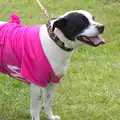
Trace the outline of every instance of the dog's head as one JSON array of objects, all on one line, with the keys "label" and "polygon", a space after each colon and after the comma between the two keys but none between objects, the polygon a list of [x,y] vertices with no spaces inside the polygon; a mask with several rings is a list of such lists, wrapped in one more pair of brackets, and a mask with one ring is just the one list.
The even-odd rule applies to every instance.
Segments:
[{"label": "dog's head", "polygon": [[104,25],[97,22],[95,22],[95,20],[91,13],[88,12],[84,10],[79,10],[77,11],[73,11],[65,13],[63,16],[61,16],[53,22],[52,30],[56,33],[58,37],[66,43],[68,47],[77,47],[81,44],[79,43],[85,43],[93,46],[97,46],[101,44],[104,44],[105,42],[104,40],[99,38],[98,35],[103,33],[104,31]]}]

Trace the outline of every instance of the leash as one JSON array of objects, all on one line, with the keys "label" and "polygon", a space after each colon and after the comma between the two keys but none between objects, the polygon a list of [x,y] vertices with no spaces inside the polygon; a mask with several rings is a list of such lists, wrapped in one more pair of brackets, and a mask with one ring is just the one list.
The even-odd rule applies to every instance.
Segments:
[{"label": "leash", "polygon": [[41,9],[44,13],[49,19],[47,25],[46,25],[48,32],[48,33],[51,38],[58,46],[59,47],[65,51],[70,52],[68,51],[73,51],[73,48],[67,48],[63,42],[53,33],[51,27],[50,20],[55,19],[55,18],[49,16],[49,15],[47,11],[39,0],[36,0]]},{"label": "leash", "polygon": [[36,0],[41,9],[48,18],[51,19],[51,18],[48,13],[44,6],[42,4],[39,0]]}]

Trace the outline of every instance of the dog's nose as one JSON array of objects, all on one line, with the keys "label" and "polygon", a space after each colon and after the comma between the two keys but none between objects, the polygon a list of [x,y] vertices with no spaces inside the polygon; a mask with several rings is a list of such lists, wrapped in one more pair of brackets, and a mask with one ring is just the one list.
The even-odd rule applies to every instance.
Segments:
[{"label": "dog's nose", "polygon": [[105,26],[103,25],[99,25],[101,26],[97,26],[98,31],[101,33],[105,32],[104,31]]}]

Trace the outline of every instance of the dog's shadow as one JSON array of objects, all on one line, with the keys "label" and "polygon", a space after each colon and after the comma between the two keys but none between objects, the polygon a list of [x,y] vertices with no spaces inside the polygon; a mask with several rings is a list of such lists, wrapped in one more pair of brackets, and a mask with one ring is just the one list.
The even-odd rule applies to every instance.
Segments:
[{"label": "dog's shadow", "polygon": [[[30,113],[28,112],[29,110],[22,112],[22,115],[21,113],[20,115],[18,111],[16,118],[18,120],[31,120],[32,119]],[[42,111],[41,110],[40,120],[47,120],[46,116],[45,118],[45,113]],[[2,119],[5,120],[9,120],[7,119]],[[1,119],[0,118],[0,120],[1,120]]]},{"label": "dog's shadow", "polygon": [[46,120],[48,119],[44,116],[39,117],[42,119],[40,120]]}]

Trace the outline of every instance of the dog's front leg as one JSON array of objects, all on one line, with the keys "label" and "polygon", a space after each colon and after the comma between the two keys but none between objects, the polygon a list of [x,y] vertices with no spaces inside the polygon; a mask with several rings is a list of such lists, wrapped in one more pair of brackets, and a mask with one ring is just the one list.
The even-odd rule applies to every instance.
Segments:
[{"label": "dog's front leg", "polygon": [[52,104],[54,95],[54,91],[56,84],[54,83],[49,83],[47,87],[43,89],[45,90],[43,91],[44,95],[44,108],[46,115],[48,119],[49,120],[60,120],[60,117],[58,116],[54,116],[52,112]]},{"label": "dog's front leg", "polygon": [[30,112],[32,119],[33,120],[40,120],[40,116],[39,113],[40,115],[41,104],[42,90],[42,88],[34,84],[31,84],[31,90],[30,103]]}]

